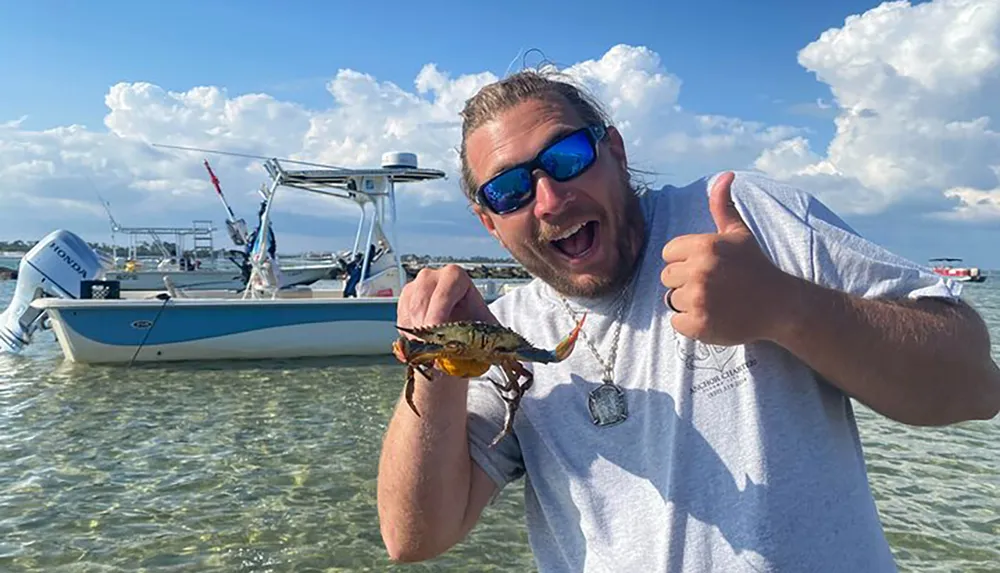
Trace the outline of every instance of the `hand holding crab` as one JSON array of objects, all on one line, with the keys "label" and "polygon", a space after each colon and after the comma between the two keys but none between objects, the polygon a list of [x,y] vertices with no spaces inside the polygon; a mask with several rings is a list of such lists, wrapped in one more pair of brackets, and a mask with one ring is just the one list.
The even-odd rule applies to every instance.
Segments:
[{"label": "hand holding crab", "polygon": [[[419,370],[425,378],[432,378],[428,368],[433,367],[451,376],[466,378],[484,375],[493,365],[499,366],[506,379],[504,383],[491,380],[498,389],[507,409],[504,427],[489,446],[493,447],[512,430],[513,418],[523,394],[532,385],[533,373],[524,368],[520,361],[549,363],[562,361],[571,354],[585,317],[581,318],[572,332],[552,350],[538,349],[511,329],[499,325],[465,272],[458,268],[446,267],[440,271],[422,272],[410,286],[412,297],[401,297],[397,328],[404,334],[393,343],[392,349],[396,358],[407,365],[405,397],[410,408],[419,415],[413,400],[415,371]],[[415,327],[422,321],[413,319],[421,315],[425,326]],[[526,381],[518,383],[523,376]]]},{"label": "hand holding crab", "polygon": [[773,339],[784,318],[786,304],[794,297],[792,276],[783,272],[768,259],[732,202],[731,187],[735,174],[728,172],[718,178],[709,196],[709,207],[717,229],[715,233],[685,235],[674,238],[663,247],[662,256],[666,264],[661,274],[661,283],[669,289],[664,302],[675,312],[670,321],[679,334],[708,343],[724,345],[740,344],[762,339]]}]

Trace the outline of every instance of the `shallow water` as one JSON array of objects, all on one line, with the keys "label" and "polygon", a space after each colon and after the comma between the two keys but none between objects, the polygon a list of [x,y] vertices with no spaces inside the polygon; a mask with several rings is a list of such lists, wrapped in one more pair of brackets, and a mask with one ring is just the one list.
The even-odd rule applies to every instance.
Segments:
[{"label": "shallow water", "polygon": [[[96,367],[64,363],[51,332],[44,332],[22,357],[0,356],[0,571],[108,571],[146,569],[158,571],[381,571],[395,569],[384,556],[375,511],[375,476],[382,432],[401,387],[403,369],[390,359],[217,363],[196,365]],[[900,568],[905,571],[1000,571],[1000,420],[968,423],[946,428],[912,428],[886,420],[859,406],[858,415],[876,501]],[[397,567],[409,571],[522,571],[534,568],[523,525],[520,483],[500,498],[465,542],[433,562]],[[1000,291],[999,282],[966,286],[965,295],[988,319],[995,340],[994,353],[1000,358]],[[0,309],[5,308],[14,283],[0,283]]]}]

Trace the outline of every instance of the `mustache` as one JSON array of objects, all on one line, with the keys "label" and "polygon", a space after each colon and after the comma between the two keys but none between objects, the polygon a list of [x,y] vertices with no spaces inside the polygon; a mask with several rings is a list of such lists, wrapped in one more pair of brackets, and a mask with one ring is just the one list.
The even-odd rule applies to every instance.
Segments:
[{"label": "mustache", "polygon": [[538,222],[535,230],[533,234],[537,242],[542,243],[548,243],[552,241],[566,230],[571,227],[584,222],[590,222],[592,221],[601,222],[601,217],[593,215],[587,215],[581,212],[575,213],[568,213],[560,217],[559,221],[550,223],[544,222]]}]

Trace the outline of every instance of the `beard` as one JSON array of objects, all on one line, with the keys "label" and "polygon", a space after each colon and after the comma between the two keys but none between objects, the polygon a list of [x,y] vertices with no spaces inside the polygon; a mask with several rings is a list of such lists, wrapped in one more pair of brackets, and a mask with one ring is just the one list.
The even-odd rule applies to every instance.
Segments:
[{"label": "beard", "polygon": [[[613,260],[612,267],[604,274],[593,274],[585,276],[576,276],[552,263],[551,245],[549,239],[555,230],[542,223],[535,229],[534,236],[509,247],[510,254],[532,275],[543,281],[563,296],[585,298],[596,298],[621,290],[629,281],[642,249],[645,233],[645,224],[638,195],[626,179],[623,183],[620,194],[620,208],[599,217],[599,224],[607,237],[606,229],[613,230],[610,250]],[[567,220],[578,213],[573,211],[566,214]]]}]

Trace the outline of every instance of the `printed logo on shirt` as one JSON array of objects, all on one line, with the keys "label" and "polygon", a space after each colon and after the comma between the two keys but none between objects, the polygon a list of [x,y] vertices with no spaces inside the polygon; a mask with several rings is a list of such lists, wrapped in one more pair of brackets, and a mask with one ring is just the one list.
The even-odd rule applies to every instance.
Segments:
[{"label": "printed logo on shirt", "polygon": [[713,397],[737,388],[749,379],[749,371],[757,364],[757,360],[745,346],[725,346],[702,343],[675,333],[678,353],[686,368],[704,375],[697,377],[691,388],[691,393]]}]

